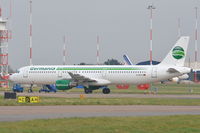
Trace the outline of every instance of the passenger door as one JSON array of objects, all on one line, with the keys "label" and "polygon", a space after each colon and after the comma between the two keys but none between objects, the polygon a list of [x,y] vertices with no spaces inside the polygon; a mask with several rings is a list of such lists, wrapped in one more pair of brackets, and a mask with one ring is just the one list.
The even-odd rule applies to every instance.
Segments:
[{"label": "passenger door", "polygon": [[25,70],[23,74],[24,79],[25,78],[28,78],[28,70]]}]

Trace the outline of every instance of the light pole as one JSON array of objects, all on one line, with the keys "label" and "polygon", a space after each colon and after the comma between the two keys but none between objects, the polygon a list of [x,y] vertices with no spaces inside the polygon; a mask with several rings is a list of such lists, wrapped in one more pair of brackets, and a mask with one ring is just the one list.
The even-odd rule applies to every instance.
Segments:
[{"label": "light pole", "polygon": [[196,19],[195,23],[196,21],[195,26],[195,66],[194,77],[194,81],[197,82],[197,69],[196,71],[197,67],[197,64],[198,50],[197,46],[198,44],[197,45],[198,41],[197,43],[198,37],[198,29],[197,31],[198,27],[198,7],[195,7],[195,19]]},{"label": "light pole", "polygon": [[153,59],[152,54],[152,50],[153,40],[152,42],[153,36],[153,10],[156,9],[155,6],[151,5],[149,5],[147,9],[150,10],[150,54],[149,52],[150,56],[150,65],[152,65],[152,59],[153,61],[152,57]]}]

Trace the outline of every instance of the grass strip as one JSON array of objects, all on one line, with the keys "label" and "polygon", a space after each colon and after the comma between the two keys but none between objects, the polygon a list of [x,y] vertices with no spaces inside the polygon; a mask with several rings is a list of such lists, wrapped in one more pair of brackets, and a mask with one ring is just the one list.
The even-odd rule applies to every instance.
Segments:
[{"label": "grass strip", "polygon": [[184,99],[166,98],[87,98],[83,99],[77,98],[72,98],[54,97],[41,97],[41,102],[39,103],[18,103],[17,100],[5,100],[1,95],[0,97],[0,106],[20,106],[33,105],[31,106],[41,105],[45,106],[52,105],[169,105],[192,106],[200,106],[200,99]]},{"label": "grass strip", "polygon": [[0,122],[0,132],[3,133],[56,133],[54,132],[63,133],[200,133],[200,115],[177,115],[175,116],[165,116],[143,117],[106,117],[84,118],[69,118],[59,119],[37,120],[25,121],[15,122]]}]

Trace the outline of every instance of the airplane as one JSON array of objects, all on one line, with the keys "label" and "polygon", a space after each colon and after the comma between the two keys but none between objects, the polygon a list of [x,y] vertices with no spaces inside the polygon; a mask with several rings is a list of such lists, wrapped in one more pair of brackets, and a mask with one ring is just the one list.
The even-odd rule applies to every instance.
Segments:
[{"label": "airplane", "polygon": [[[40,85],[49,84],[56,84],[57,89],[62,90],[71,89],[76,86],[80,85],[84,86],[85,93],[90,93],[94,90],[102,88],[102,91],[105,95],[110,93],[109,85],[126,84],[133,84],[137,85],[166,80],[186,74],[191,72],[192,69],[184,66],[188,44],[189,42],[189,36],[182,36],[175,44],[161,63],[157,65],[97,65],[89,65],[85,66],[71,65],[40,65],[26,66],[21,68],[15,73],[9,76],[9,80],[15,83],[24,84],[32,84],[30,85],[36,84]],[[32,90],[32,87],[29,88]]]}]

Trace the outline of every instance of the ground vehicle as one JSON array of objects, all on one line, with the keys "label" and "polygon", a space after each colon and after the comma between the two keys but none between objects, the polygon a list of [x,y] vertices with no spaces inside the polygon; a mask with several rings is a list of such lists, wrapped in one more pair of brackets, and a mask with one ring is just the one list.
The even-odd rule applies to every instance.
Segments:
[{"label": "ground vehicle", "polygon": [[39,93],[44,92],[49,92],[47,93],[51,92],[55,92],[56,94],[57,90],[57,89],[55,85],[44,85],[46,86],[42,86],[44,87],[40,89],[39,92]]},{"label": "ground vehicle", "polygon": [[21,94],[24,90],[23,86],[22,88],[20,84],[15,84],[12,89],[14,93],[15,92],[21,92]]}]

